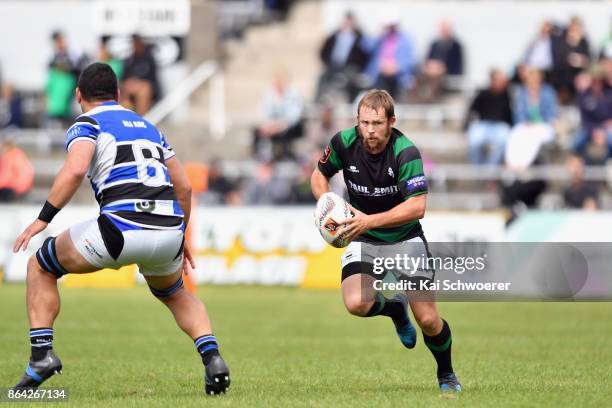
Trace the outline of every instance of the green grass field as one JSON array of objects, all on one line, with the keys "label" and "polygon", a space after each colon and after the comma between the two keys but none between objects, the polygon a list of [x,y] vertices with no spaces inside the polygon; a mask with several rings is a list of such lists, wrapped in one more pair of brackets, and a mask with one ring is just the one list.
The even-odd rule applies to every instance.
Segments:
[{"label": "green grass field", "polygon": [[[592,406],[603,407],[612,404],[611,370],[612,354],[612,303],[448,303],[440,305],[442,315],[450,322],[453,332],[454,364],[465,391],[455,399],[440,397],[435,379],[434,360],[420,338],[415,350],[404,350],[395,335],[391,321],[382,317],[363,319],[350,316],[344,310],[338,291],[311,291],[296,289],[249,287],[220,287],[200,288],[199,294],[207,304],[223,354],[232,370],[231,393],[221,397],[208,397],[203,394],[202,366],[191,341],[176,328],[169,312],[143,287],[123,290],[62,289],[62,312],[56,326],[54,346],[64,365],[64,375],[54,377],[45,386],[69,388],[71,406],[101,407],[202,406],[344,406],[348,407],[395,406],[484,406]],[[29,353],[23,285],[0,285],[0,387],[12,386],[22,374]]]}]

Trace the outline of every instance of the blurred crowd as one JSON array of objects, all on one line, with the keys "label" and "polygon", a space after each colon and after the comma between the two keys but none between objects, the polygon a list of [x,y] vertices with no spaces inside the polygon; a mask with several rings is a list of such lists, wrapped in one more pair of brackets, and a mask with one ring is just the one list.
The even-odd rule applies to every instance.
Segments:
[{"label": "blurred crowd", "polygon": [[[514,172],[514,177],[500,183],[502,203],[509,208],[519,206],[534,207],[547,187],[545,179],[523,177],[524,173],[533,165],[566,162],[572,179],[563,194],[564,205],[571,208],[598,208],[600,204],[598,198],[602,183],[594,183],[583,180],[583,165],[604,166],[612,156],[612,36],[603,39],[597,48],[592,46],[586,36],[583,23],[578,17],[572,17],[566,25],[545,20],[510,76],[500,69],[492,70],[487,88],[478,91],[470,105],[464,127],[470,146],[469,160],[474,164],[505,165]],[[569,113],[578,111],[578,121],[572,121]]]},{"label": "blurred crowd", "polygon": [[[437,36],[431,40],[423,60],[419,60],[411,37],[395,18],[386,20],[378,37],[367,36],[360,28],[355,16],[349,12],[344,17],[338,28],[326,37],[321,46],[319,55],[323,68],[318,77],[313,104],[308,104],[292,85],[286,72],[278,72],[260,102],[261,118],[253,130],[253,157],[261,168],[256,173],[256,182],[248,185],[250,190],[270,182],[277,189],[267,197],[274,203],[295,203],[313,200],[307,193],[301,198],[295,190],[308,191],[308,174],[316,163],[317,154],[333,134],[340,129],[334,114],[336,103],[353,103],[365,89],[375,87],[388,90],[400,104],[442,104],[446,95],[459,92],[469,98],[463,128],[469,147],[467,162],[477,165],[504,166],[511,176],[490,187],[499,192],[503,205],[509,208],[520,206],[533,207],[547,187],[546,181],[527,177],[526,173],[533,165],[566,163],[572,180],[563,195],[563,206],[597,208],[599,185],[583,180],[583,167],[604,165],[612,155],[612,33],[593,46],[587,38],[582,21],[576,16],[565,22],[544,21],[531,42],[526,44],[524,56],[513,66],[491,68],[487,87],[468,92],[463,88],[464,46],[448,20],[439,20]],[[270,165],[288,160],[295,162],[300,170],[296,183],[286,183],[287,178],[270,169]],[[243,192],[243,203],[261,203],[256,194],[246,194],[238,182],[232,191]],[[307,120],[307,109],[316,114],[316,120]],[[571,122],[571,111],[578,112],[579,120]]]},{"label": "blurred crowd", "polygon": [[[145,43],[142,37],[137,34],[131,36],[131,51],[126,59],[121,59],[111,53],[109,46],[110,37],[104,36],[99,39],[97,50],[90,53],[76,52],[70,47],[64,34],[60,31],[54,31],[50,37],[52,55],[48,63],[44,93],[44,105],[45,113],[42,125],[46,127],[66,127],[78,113],[78,108],[74,102],[74,91],[80,71],[90,63],[97,61],[108,63],[116,73],[120,81],[122,104],[144,115],[161,96],[161,91],[157,65],[153,56],[152,46]],[[0,77],[1,92],[0,97],[0,129],[11,128],[20,128],[25,126],[23,97],[11,84],[2,82]]]},{"label": "blurred crowd", "polygon": [[[586,36],[583,23],[577,16],[564,21],[545,21],[537,28],[521,59],[512,66],[491,67],[486,87],[474,90],[466,87],[464,77],[466,62],[460,27],[454,27],[447,19],[437,22],[437,35],[430,40],[423,58],[419,57],[408,27],[402,27],[397,18],[384,20],[378,35],[370,35],[362,30],[355,15],[348,12],[320,45],[321,72],[313,80],[315,85],[313,101],[307,101],[292,83],[290,71],[277,70],[258,104],[259,118],[251,129],[251,148],[254,167],[248,180],[227,173],[222,160],[216,158],[206,165],[206,181],[202,201],[211,204],[293,204],[313,202],[309,186],[309,177],[321,151],[334,133],[353,123],[337,116],[336,105],[355,102],[365,90],[374,87],[388,90],[399,104],[433,106],[443,103],[449,95],[465,99],[467,108],[462,126],[469,149],[466,162],[483,166],[502,166],[512,174],[493,186],[500,194],[502,203],[509,208],[517,205],[534,206],[547,187],[547,181],[524,176],[533,165],[566,163],[572,179],[563,196],[565,206],[597,208],[600,186],[583,180],[584,166],[604,166],[612,156],[612,29],[607,37],[593,43]],[[51,34],[52,57],[49,62],[45,94],[47,121],[65,126],[75,116],[74,89],[80,70],[90,62],[100,61],[109,63],[120,80],[121,103],[141,114],[145,114],[162,95],[152,46],[135,33],[131,38],[131,52],[124,60],[112,54],[108,36],[100,38],[97,51],[88,53],[74,53],[61,31]],[[21,95],[10,84],[0,83],[0,128],[21,127],[23,123]],[[284,18],[292,2],[270,0],[265,4]]]},{"label": "blurred crowd", "polygon": [[464,54],[461,42],[456,38],[451,25],[446,19],[438,23],[438,36],[431,41],[424,61],[419,61],[411,36],[400,27],[399,19],[393,18],[386,20],[379,37],[371,37],[364,34],[357,23],[355,16],[350,12],[345,15],[340,27],[326,38],[321,48],[320,58],[325,68],[319,77],[315,101],[320,103],[329,98],[343,97],[351,103],[363,91],[370,88],[386,89],[399,102],[436,102],[445,91],[453,88],[453,84],[464,72]]},{"label": "blurred crowd", "polygon": [[25,152],[18,147],[10,140],[6,140],[0,143],[0,203],[12,202],[26,195],[32,187],[34,179],[34,169]]},{"label": "blurred crowd", "polygon": [[[53,50],[52,55],[48,63],[46,81],[44,89],[44,106],[45,112],[42,125],[46,127],[66,129],[80,112],[74,100],[76,83],[81,70],[91,62],[100,61],[110,64],[120,81],[121,104],[144,115],[161,95],[156,63],[154,59],[151,46],[147,45],[139,35],[135,34],[131,36],[132,50],[128,58],[122,60],[112,55],[109,49],[109,37],[100,37],[97,51],[90,54],[73,52],[62,31],[54,31],[50,37],[51,46]],[[1,132],[26,127],[31,124],[26,120],[24,96],[9,83],[5,83],[0,79],[0,202],[9,202],[25,197],[32,187],[34,176],[33,166],[26,153],[17,146]]]},{"label": "blurred crowd", "polygon": [[109,37],[104,36],[99,39],[97,51],[91,56],[85,53],[77,54],[71,51],[62,32],[58,31],[52,33],[53,55],[49,63],[47,81],[45,90],[47,111],[49,119],[60,121],[64,124],[74,118],[74,90],[80,71],[89,64],[96,61],[104,62],[110,65],[120,81],[121,95],[121,104],[143,115],[149,110],[154,102],[160,98],[161,92],[157,71],[157,65],[153,56],[152,48],[146,44],[141,36],[137,34],[132,35],[132,52],[127,59],[122,60],[112,55],[109,49]]}]

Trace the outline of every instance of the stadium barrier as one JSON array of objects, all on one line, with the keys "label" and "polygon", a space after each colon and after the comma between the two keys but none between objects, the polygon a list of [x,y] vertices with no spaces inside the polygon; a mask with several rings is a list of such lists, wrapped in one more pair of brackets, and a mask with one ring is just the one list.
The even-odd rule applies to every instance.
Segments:
[{"label": "stadium barrier", "polygon": [[[341,250],[327,245],[318,234],[313,222],[313,207],[259,207],[201,208],[194,211],[192,239],[197,265],[192,277],[197,284],[244,284],[298,286],[313,288],[334,288],[339,286]],[[98,209],[90,206],[70,206],[59,213],[47,230],[32,239],[26,252],[13,254],[11,249],[15,238],[38,214],[39,206],[25,206],[8,205],[0,207],[0,266],[3,271],[3,282],[20,282],[25,280],[27,258],[37,250],[47,236],[58,234],[73,224],[94,217]],[[504,240],[504,216],[500,213],[432,212],[422,221],[430,241],[478,241],[495,242]],[[134,267],[118,271],[105,271],[83,276],[68,276],[62,279],[62,284],[67,286],[112,287],[127,287],[143,280]]]}]

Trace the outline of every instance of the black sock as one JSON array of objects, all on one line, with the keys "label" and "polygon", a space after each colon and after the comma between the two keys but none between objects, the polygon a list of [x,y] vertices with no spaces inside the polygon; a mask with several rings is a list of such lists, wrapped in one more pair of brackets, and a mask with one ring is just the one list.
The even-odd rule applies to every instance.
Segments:
[{"label": "black sock", "polygon": [[54,332],[52,328],[31,328],[29,333],[31,346],[31,356],[32,360],[36,361],[40,360],[45,357],[48,350],[52,349],[53,335]]},{"label": "black sock", "polygon": [[195,345],[198,352],[201,356],[204,365],[207,365],[209,363],[213,356],[219,355],[218,346],[216,338],[213,334],[201,336],[194,340]]},{"label": "black sock", "polygon": [[451,358],[451,353],[452,339],[450,327],[446,321],[442,318],[443,324],[441,332],[434,336],[428,336],[423,332],[424,341],[436,360],[438,366],[437,371],[437,376],[439,378],[448,373],[453,373],[453,370]]},{"label": "black sock", "polygon": [[375,299],[374,303],[371,308],[365,317],[369,317],[381,315],[390,317],[394,322],[399,324],[403,324],[407,323],[406,317],[403,305],[398,301],[393,301],[385,298],[381,293],[377,293]]}]

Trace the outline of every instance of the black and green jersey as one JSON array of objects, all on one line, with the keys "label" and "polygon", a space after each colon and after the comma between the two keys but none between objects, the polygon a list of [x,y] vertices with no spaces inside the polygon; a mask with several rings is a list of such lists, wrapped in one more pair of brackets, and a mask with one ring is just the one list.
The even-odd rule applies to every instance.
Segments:
[{"label": "black and green jersey", "polygon": [[[411,197],[427,193],[427,183],[420,154],[416,146],[394,127],[390,139],[384,151],[375,155],[367,152],[363,144],[363,139],[358,132],[358,128],[354,127],[342,131],[334,135],[318,164],[319,169],[328,179],[341,170],[348,190],[350,204],[366,214],[380,213],[389,210]],[[397,227],[372,229],[361,236],[356,240],[393,243],[412,238],[422,233],[420,222],[416,220]]]}]

